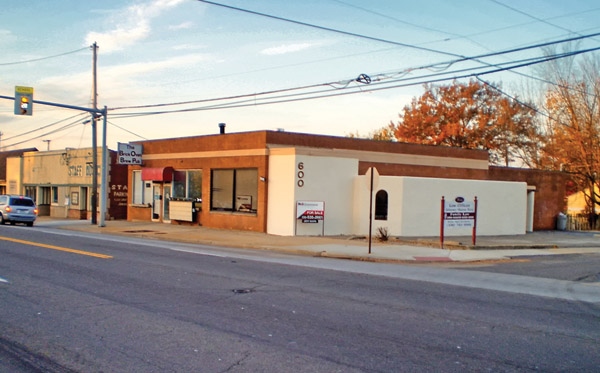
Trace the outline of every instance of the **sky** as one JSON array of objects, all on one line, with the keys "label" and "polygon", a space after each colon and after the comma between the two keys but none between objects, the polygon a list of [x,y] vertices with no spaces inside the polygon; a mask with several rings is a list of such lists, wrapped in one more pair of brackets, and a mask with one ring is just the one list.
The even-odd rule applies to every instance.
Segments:
[{"label": "sky", "polygon": [[[15,86],[34,87],[34,100],[90,108],[93,94],[92,45],[97,43],[97,107],[108,109],[107,146],[115,151],[118,143],[219,133],[219,123],[226,123],[226,132],[271,130],[340,136],[356,133],[364,136],[397,120],[405,105],[424,92],[423,83],[446,84],[474,79],[474,74],[512,94],[540,78],[541,64],[521,66],[544,56],[543,44],[600,33],[600,4],[593,0],[455,0],[374,0],[367,2],[359,0],[217,0],[212,3],[193,0],[107,0],[92,2],[75,0],[14,2],[0,9],[0,96],[14,97]],[[14,116],[14,101],[0,98],[0,151],[34,147],[42,151],[92,146],[91,115],[82,111],[33,103],[33,116]],[[572,51],[600,47],[600,35],[569,43]],[[561,51],[567,43],[558,43],[554,47]],[[101,122],[98,128],[98,145],[102,135]]]}]

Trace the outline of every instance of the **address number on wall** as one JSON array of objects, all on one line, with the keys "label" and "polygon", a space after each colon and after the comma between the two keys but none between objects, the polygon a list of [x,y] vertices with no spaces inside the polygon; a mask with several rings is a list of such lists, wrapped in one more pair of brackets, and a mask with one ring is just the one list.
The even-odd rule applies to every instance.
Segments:
[{"label": "address number on wall", "polygon": [[303,179],[305,175],[303,169],[304,171],[304,164],[303,162],[299,162],[297,165],[297,175],[298,179],[297,183],[298,187],[303,187],[304,185],[304,181]]}]

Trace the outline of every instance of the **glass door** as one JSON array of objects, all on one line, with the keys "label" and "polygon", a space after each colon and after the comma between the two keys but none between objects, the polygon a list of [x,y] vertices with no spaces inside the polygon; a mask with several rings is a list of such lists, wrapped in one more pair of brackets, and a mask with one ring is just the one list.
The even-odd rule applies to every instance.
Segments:
[{"label": "glass door", "polygon": [[170,222],[169,204],[171,196],[171,184],[165,184],[163,188],[163,222],[168,223]]},{"label": "glass door", "polygon": [[155,221],[159,221],[160,219],[162,209],[161,198],[162,200],[161,189],[161,185],[159,184],[153,184],[153,192],[152,213],[152,220]]}]

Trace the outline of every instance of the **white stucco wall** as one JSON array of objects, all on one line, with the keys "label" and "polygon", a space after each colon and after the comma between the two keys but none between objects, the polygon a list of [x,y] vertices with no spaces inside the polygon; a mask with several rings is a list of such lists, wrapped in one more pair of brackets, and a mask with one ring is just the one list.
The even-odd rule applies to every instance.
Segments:
[{"label": "white stucco wall", "polygon": [[[358,159],[314,156],[307,154],[288,154],[283,150],[270,154],[269,163],[267,233],[282,235],[331,235],[346,234],[352,230],[353,218],[350,214],[354,190],[353,181],[358,171]],[[296,219],[296,205],[297,201],[323,201],[325,210],[325,219],[318,223],[304,223]]]},{"label": "white stucco wall", "polygon": [[[439,236],[440,230],[441,197],[452,200],[459,195],[471,202],[476,195],[478,199],[477,235],[500,235],[525,234],[527,206],[527,184],[520,182],[510,182],[429,178],[380,176],[378,189],[385,189],[388,193],[388,221],[373,220],[373,235],[378,227],[387,227],[390,234],[397,236]],[[354,197],[357,203],[354,212],[355,221],[352,234],[368,235],[369,211],[369,194],[365,175],[356,177]],[[445,228],[445,236],[462,236],[471,234],[471,228]]]},{"label": "white stucco wall", "polygon": [[295,194],[295,182],[296,156],[293,154],[289,155],[273,155],[269,156],[268,192],[267,221],[267,233],[272,234],[286,236],[290,236],[294,235],[294,220],[295,204],[294,200]]}]

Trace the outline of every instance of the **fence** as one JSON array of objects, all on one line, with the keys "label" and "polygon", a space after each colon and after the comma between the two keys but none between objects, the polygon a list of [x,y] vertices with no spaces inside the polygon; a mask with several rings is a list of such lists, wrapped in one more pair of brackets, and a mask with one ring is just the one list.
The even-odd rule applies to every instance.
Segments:
[{"label": "fence", "polygon": [[600,220],[596,215],[596,219],[590,214],[578,214],[576,215],[567,215],[566,229],[570,231],[599,230],[600,226]]}]

